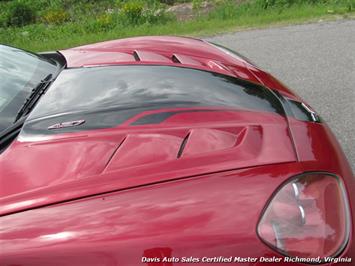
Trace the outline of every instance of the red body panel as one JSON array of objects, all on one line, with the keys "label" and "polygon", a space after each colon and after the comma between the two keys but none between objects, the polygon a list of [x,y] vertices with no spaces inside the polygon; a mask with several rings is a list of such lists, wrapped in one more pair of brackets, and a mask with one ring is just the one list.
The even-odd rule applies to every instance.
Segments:
[{"label": "red body panel", "polygon": [[[225,257],[281,257],[261,242],[255,232],[256,225],[266,202],[277,186],[290,177],[299,173],[304,167],[300,164],[281,164],[208,175],[122,191],[10,215],[2,218],[2,231],[0,244],[3,256],[2,265],[63,265],[141,265],[142,257],[161,257],[168,249],[174,257]],[[354,258],[354,248],[352,243],[342,255]],[[262,263],[249,262],[243,265],[262,265]],[[150,264],[146,265],[176,265],[160,263]],[[349,186],[355,186],[352,180]],[[278,265],[289,265],[284,262]]]},{"label": "red body panel", "polygon": [[[268,74],[259,69],[237,56],[231,56],[211,45],[201,40],[190,38],[186,38],[166,36],[154,36],[150,37],[139,37],[110,41],[82,46],[66,50],[60,51],[66,58],[68,67],[75,67],[116,64],[145,64],[168,65],[187,67],[211,71],[237,77],[251,81],[260,83],[278,90],[291,98],[297,98],[294,94]],[[138,56],[139,60],[135,60],[135,52]],[[177,58],[178,64],[174,58]]]},{"label": "red body panel", "polygon": [[[11,178],[2,178],[0,214],[4,214],[38,206],[79,197],[89,194],[97,194],[110,190],[121,189],[164,180],[253,166],[296,161],[296,157],[284,118],[273,114],[233,111],[223,111],[210,115],[206,112],[196,117],[182,113],[173,116],[157,126],[128,126],[129,121],[115,129],[94,130],[55,136],[47,140],[29,141],[19,138],[0,157],[2,176],[11,176]],[[191,135],[179,159],[178,152],[187,133]],[[210,145],[211,138],[214,139],[214,145]],[[113,180],[119,181],[117,185],[114,184]],[[32,156],[27,156],[30,150]]]},{"label": "red body panel", "polygon": [[[0,265],[106,265],[142,265],[142,257],[212,257],[283,257],[263,243],[256,234],[257,225],[265,206],[278,187],[291,177],[305,172],[322,171],[336,174],[344,181],[351,211],[351,223],[350,240],[341,256],[355,259],[354,227],[355,189],[355,179],[345,157],[333,135],[324,123],[305,122],[272,113],[221,109],[217,111],[178,113],[158,124],[150,125],[131,125],[134,120],[156,111],[147,111],[137,115],[117,127],[46,136],[34,136],[21,134],[0,156]],[[271,76],[240,58],[228,55],[214,46],[196,39],[172,37],[141,37],[94,44],[61,51],[70,67],[118,64],[170,65],[200,69],[237,77],[263,84],[292,99],[300,98]],[[176,263],[158,263],[143,261],[146,265],[176,265]],[[264,263],[249,261],[243,265],[260,265]],[[290,265],[285,262],[277,265]]]}]

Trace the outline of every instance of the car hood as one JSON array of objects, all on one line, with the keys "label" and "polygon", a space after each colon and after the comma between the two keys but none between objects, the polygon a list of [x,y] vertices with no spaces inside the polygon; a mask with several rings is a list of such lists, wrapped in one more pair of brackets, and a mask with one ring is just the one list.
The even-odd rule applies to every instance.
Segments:
[{"label": "car hood", "polygon": [[147,37],[137,37],[108,41],[76,47],[59,51],[66,59],[67,67],[72,68],[111,65],[165,65],[187,67],[215,72],[255,82],[260,82],[259,78],[251,70],[258,71],[255,67],[241,57],[235,55],[231,56],[207,42],[198,39],[182,37],[166,36],[149,36]]},{"label": "car hood", "polygon": [[[111,191],[182,178],[235,169],[297,161],[285,116],[279,114],[255,111],[244,111],[227,108],[206,109],[202,108],[179,109],[179,113],[173,110],[158,124],[140,124],[124,123],[116,127],[50,135],[42,135],[35,132],[29,133],[23,130],[18,137],[0,156],[0,214],[7,214],[27,209]],[[153,115],[158,111],[147,111],[139,116]]]},{"label": "car hood", "polygon": [[254,65],[246,58],[238,54],[203,40],[185,37],[167,36],[143,36],[102,42],[81,46],[59,51],[61,55],[65,58],[67,67],[72,68],[111,65],[128,65],[132,64],[149,65],[164,65],[188,67],[198,69],[219,73],[247,80],[253,82],[263,84],[280,92],[292,99],[298,99],[300,98],[269,74],[263,71]]}]

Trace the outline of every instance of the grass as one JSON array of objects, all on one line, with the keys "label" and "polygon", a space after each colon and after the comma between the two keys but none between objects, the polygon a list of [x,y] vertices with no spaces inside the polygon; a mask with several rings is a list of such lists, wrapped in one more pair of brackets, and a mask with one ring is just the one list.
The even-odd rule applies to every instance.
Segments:
[{"label": "grass", "polygon": [[152,35],[176,35],[199,36],[213,35],[219,33],[239,30],[249,28],[300,23],[322,19],[324,20],[342,17],[347,17],[354,18],[355,14],[353,7],[355,0],[339,0],[334,2],[318,4],[302,3],[286,6],[276,6],[265,9],[255,2],[248,2],[237,6],[230,3],[221,5],[213,11],[207,15],[198,17],[189,21],[179,22],[174,19],[167,20],[162,23],[146,23],[139,25],[110,25],[110,29],[97,29],[91,30],[87,26],[86,21],[73,22],[69,22],[59,25],[34,24],[21,27],[14,27],[0,28],[0,43],[11,45],[34,51],[57,50],[100,41],[122,38],[131,36]]}]

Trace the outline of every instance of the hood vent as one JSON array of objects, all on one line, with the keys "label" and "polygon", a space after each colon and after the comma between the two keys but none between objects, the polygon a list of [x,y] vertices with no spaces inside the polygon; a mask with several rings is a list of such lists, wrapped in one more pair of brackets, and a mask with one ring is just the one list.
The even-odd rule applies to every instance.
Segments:
[{"label": "hood vent", "polygon": [[177,158],[180,158],[183,152],[187,142],[190,135],[190,134],[189,132],[182,142],[179,150],[177,156]]},{"label": "hood vent", "polygon": [[201,66],[205,66],[205,64],[194,59],[190,56],[178,54],[173,54],[172,59],[173,62],[182,64],[186,65]]},{"label": "hood vent", "polygon": [[219,128],[215,129],[207,128],[196,128],[189,131],[185,130],[157,133],[147,133],[129,134],[114,154],[106,169],[110,170],[141,166],[144,165],[164,162],[187,158],[193,156],[214,156],[214,153],[233,148],[241,142],[245,134],[245,127],[239,127],[237,128]]},{"label": "hood vent", "polygon": [[172,58],[171,58],[174,63],[182,64],[181,63],[181,62],[178,57],[174,54],[173,56],[172,54]]},{"label": "hood vent", "polygon": [[138,61],[142,61],[141,60],[137,52],[138,51],[133,51],[133,56],[136,62],[137,61],[138,63]]}]

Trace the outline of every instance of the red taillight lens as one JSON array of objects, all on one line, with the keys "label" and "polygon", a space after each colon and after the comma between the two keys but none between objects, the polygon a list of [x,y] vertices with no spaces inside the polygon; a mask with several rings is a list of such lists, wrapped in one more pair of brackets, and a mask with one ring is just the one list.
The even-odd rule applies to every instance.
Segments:
[{"label": "red taillight lens", "polygon": [[264,242],[284,255],[292,257],[312,258],[336,256],[343,250],[348,240],[350,223],[349,213],[346,195],[341,181],[335,176],[328,174],[306,174],[295,178],[285,185],[277,192],[269,203],[259,223],[257,231],[260,237]]}]

